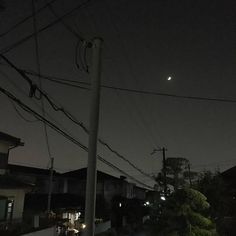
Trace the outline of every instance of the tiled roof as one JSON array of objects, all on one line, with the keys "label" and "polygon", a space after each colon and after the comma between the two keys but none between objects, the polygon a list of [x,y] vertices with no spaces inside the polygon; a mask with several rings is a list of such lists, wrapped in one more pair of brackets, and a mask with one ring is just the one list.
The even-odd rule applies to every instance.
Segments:
[{"label": "tiled roof", "polygon": [[[65,177],[77,178],[81,180],[86,179],[87,175],[87,168],[81,168],[83,169],[79,169],[72,171],[61,174],[64,178]],[[97,179],[101,180],[105,180],[106,178],[106,180],[110,179],[115,180],[121,180],[120,178],[116,177],[100,171],[97,171]]]},{"label": "tiled roof", "polygon": [[231,168],[226,170],[220,174],[223,176],[223,178],[228,179],[234,180],[235,182],[236,176],[236,166],[235,166]]}]

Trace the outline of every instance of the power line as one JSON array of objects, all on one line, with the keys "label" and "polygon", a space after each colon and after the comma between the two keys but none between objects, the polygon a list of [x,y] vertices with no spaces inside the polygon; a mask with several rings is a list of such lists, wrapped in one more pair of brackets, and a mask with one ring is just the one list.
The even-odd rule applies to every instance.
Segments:
[{"label": "power line", "polygon": [[[104,146],[110,151],[118,157],[122,159],[122,160],[126,162],[135,169],[139,172],[147,177],[148,177],[153,180],[154,180],[152,176],[146,173],[141,169],[134,164],[123,155],[121,154],[110,146],[109,144],[100,138],[98,138],[98,142]],[[78,121],[76,117],[75,117],[68,111],[63,108],[63,109],[60,110],[62,113],[74,123],[80,126],[85,133],[89,135],[89,130],[82,122]]]},{"label": "power line", "polygon": [[[75,53],[75,62],[76,66],[80,71],[81,67],[86,73],[88,73],[88,68],[86,54],[87,56],[87,48],[91,47],[92,46],[90,42],[88,42],[82,37],[80,33],[79,33],[75,30],[62,19],[60,19],[60,20],[62,24],[66,29],[68,31],[74,35],[78,40],[77,44],[76,42]],[[51,4],[49,4],[48,7],[51,12],[56,19],[60,18],[53,8]],[[79,56],[80,64],[78,61],[78,55]],[[81,55],[83,52],[83,58]],[[82,49],[82,53],[81,51]],[[78,52],[79,50],[79,54]],[[81,62],[81,66],[80,65]]]},{"label": "power line", "polygon": [[[0,37],[4,37],[5,36],[14,30],[27,21],[33,17],[33,14],[30,15],[21,20],[15,24],[13,25],[8,29],[4,32],[0,34]],[[58,0],[51,0],[50,2],[46,4],[35,12],[36,15],[40,13],[42,11],[47,8],[49,4],[50,4],[50,5],[56,1]]]},{"label": "power line", "polygon": [[[17,67],[9,60],[8,59],[8,58],[1,54],[0,53],[0,57],[7,63],[7,65],[15,70],[27,81],[31,88],[33,85],[32,80],[27,76],[23,70],[21,70]],[[39,76],[39,74],[36,75]]]},{"label": "power line", "polygon": [[[10,99],[13,101],[20,107],[27,112],[31,114],[36,118],[41,121],[45,121],[48,126],[66,138],[72,142],[77,145],[85,151],[88,152],[88,148],[80,142],[74,138],[69,135],[53,123],[45,118],[41,115],[32,109],[17,98],[12,94],[6,90],[1,87],[0,88],[0,92],[5,95]],[[152,187],[141,182],[125,172],[124,171],[102,157],[103,156],[98,155],[97,154],[97,158],[102,162],[112,168],[118,171],[134,181],[148,188],[153,189]]]},{"label": "power line", "polygon": [[[68,83],[64,81],[69,81],[69,80],[58,79],[57,77],[46,76],[46,77],[44,77],[45,79],[51,80],[51,81],[57,81],[58,80],[60,84],[62,82],[64,84]],[[69,117],[68,118],[73,119],[73,122],[77,122],[77,124],[79,124],[80,125],[80,127],[84,129],[85,132],[88,132],[88,129],[84,126],[82,122],[78,122],[78,121],[76,121],[76,119],[72,117],[72,115],[67,113],[67,115],[69,115]],[[89,85],[89,83],[85,82],[72,81],[71,79],[70,82],[82,84],[81,83],[85,85]],[[27,73],[36,76],[36,75],[38,76],[37,73],[34,72],[26,72]],[[67,84],[67,85],[75,87],[75,86],[78,87],[77,85]],[[61,110],[61,111],[65,112],[65,110],[64,109],[59,109],[58,107],[56,110]],[[83,87],[83,89],[90,89],[86,87]],[[122,89],[123,90],[124,89],[126,91],[127,89],[124,89],[124,88],[118,88],[118,89]],[[136,90],[131,90],[132,91],[138,92]],[[103,86],[103,87],[108,87],[108,86]],[[113,87],[114,89],[117,89],[117,88]],[[115,151],[113,150],[112,151],[114,151],[115,154]],[[130,91],[130,89],[128,89]],[[148,93],[150,93],[149,91]],[[55,107],[55,104],[54,104]],[[41,75],[43,77],[42,75]],[[53,103],[51,102],[53,104]],[[25,72],[25,71],[24,71]],[[79,86],[80,87],[80,86]],[[110,87],[109,88],[110,88]],[[143,92],[143,91],[142,91]],[[221,101],[221,100],[220,101]]]},{"label": "power line", "polygon": [[[38,77],[40,89],[42,90],[42,86],[41,75],[40,55],[39,54],[39,44],[37,24],[36,13],[36,9],[35,0],[32,0],[32,5],[33,23],[34,31],[35,47],[36,61],[37,67],[37,71],[39,75]],[[47,150],[49,158],[50,159],[52,158],[50,145],[49,142],[48,132],[47,127],[45,122],[43,122],[43,126],[45,138]],[[44,98],[43,97],[39,100],[41,101],[41,105],[42,113],[43,117],[45,117]],[[51,185],[51,182],[50,183]]]},{"label": "power line", "polygon": [[[67,17],[74,13],[75,11],[80,9],[88,4],[91,0],[87,0],[82,3],[78,5],[74,8],[68,12],[64,14],[50,23],[38,30],[38,34],[50,28],[61,21],[63,19],[66,17]],[[0,54],[4,54],[10,51],[15,48],[24,43],[33,37],[35,33],[31,33],[31,34],[8,46],[1,50]]]},{"label": "power line", "polygon": [[86,62],[86,56],[87,48],[90,47],[91,47],[91,43],[87,42],[81,35],[80,33],[79,33],[75,30],[62,19],[58,16],[58,15],[53,8],[51,4],[48,4],[48,7],[50,11],[56,19],[58,19],[60,18],[60,21],[67,31],[68,31],[74,35],[78,40],[77,44],[76,42],[75,53],[75,63],[78,69],[80,69],[80,66],[78,60],[78,51],[82,51],[80,50],[83,49],[83,58],[81,58],[81,53],[79,53],[79,56],[81,64],[83,70],[88,73],[88,66]]},{"label": "power line", "polygon": [[[80,126],[85,133],[89,135],[89,131],[87,127],[81,122],[76,119],[71,113],[67,111],[61,106],[56,105],[51,99],[42,89],[37,87],[37,85],[34,85],[36,91],[38,90],[40,94],[40,97],[41,99],[46,98],[47,101],[55,111],[59,111],[61,112],[74,123]],[[117,151],[112,148],[109,144],[100,138],[98,138],[99,143],[106,147],[106,148],[118,157],[122,159],[122,160],[126,162],[135,169],[144,175],[148,177],[153,180],[153,176],[150,175],[146,173],[138,167]],[[7,58],[3,56],[3,58],[7,59],[6,61],[11,63],[8,64],[15,69],[20,75],[24,74],[24,79],[28,82],[29,82],[32,87],[33,82],[31,80],[24,72],[24,71],[19,72],[20,69],[8,60]],[[41,74],[37,72],[38,76],[41,76]],[[46,134],[47,134],[46,130],[45,133]]]},{"label": "power line", "polygon": [[[136,76],[135,75],[135,70],[131,59],[130,58],[129,51],[127,47],[126,46],[125,39],[121,34],[118,26],[115,22],[114,19],[114,15],[111,14],[112,10],[111,6],[109,1],[105,0],[105,3],[108,9],[107,13],[109,17],[109,21],[113,29],[113,31],[116,35],[116,38],[121,49],[120,51],[123,55],[124,61],[126,61],[127,70],[129,73],[131,79],[133,79],[134,83],[135,83],[137,88],[140,89],[140,85]],[[138,103],[136,103],[136,96],[134,99],[133,97],[128,100],[128,102],[132,104],[132,108],[136,113],[139,118],[140,122],[147,134],[149,138],[155,147],[158,148],[156,136],[156,135],[151,127],[150,129],[150,123],[145,115],[144,114],[146,113],[142,111],[144,110],[148,107],[144,99],[140,98]],[[150,121],[151,116],[149,114],[149,121]],[[139,109],[140,105],[143,108]]]},{"label": "power line", "polygon": [[[7,80],[9,82],[20,92],[25,96],[28,97],[27,93],[23,91],[23,89],[21,87],[17,86],[18,85],[14,82],[13,81],[9,76],[1,71],[0,72]],[[47,112],[45,110],[45,113],[49,119],[50,118],[55,123],[61,127],[68,133],[66,134],[70,134],[72,137],[72,134],[61,124]],[[41,111],[41,106],[37,103],[34,101],[36,100],[32,100],[32,101],[36,107],[40,109]]]},{"label": "power line", "polygon": [[24,117],[17,108],[13,102],[13,100],[12,102],[9,98],[9,100],[11,103],[11,104],[16,112],[20,118],[27,122],[31,123],[38,122],[38,120],[30,120]]},{"label": "power line", "polygon": [[[105,85],[101,85],[101,87],[109,89],[114,90],[132,93],[149,95],[156,96],[161,96],[174,98],[191,100],[208,101],[215,102],[236,103],[236,99],[220,98],[211,97],[193,96],[179,95],[175,94],[163,93],[153,91],[141,90],[129,88],[117,87]],[[55,83],[66,85],[72,87],[79,88],[87,90],[89,90],[90,83],[76,80],[72,80],[56,77],[55,76],[41,75],[42,78]],[[38,76],[36,72],[34,72],[31,70],[21,70],[23,71],[27,74],[35,76]],[[83,85],[85,86],[81,86],[81,84]]]},{"label": "power line", "polygon": [[48,8],[51,12],[55,18],[56,19],[60,19],[60,21],[65,28],[70,32],[77,38],[81,41],[83,42],[84,40],[85,42],[84,38],[71,27],[67,24],[66,23],[62,18],[60,18],[53,8],[51,3],[48,3],[47,6]]}]

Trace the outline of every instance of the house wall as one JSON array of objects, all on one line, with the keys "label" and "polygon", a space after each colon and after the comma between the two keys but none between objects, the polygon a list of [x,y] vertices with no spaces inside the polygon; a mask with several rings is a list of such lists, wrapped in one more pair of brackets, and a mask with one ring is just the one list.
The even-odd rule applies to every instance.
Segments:
[{"label": "house wall", "polygon": [[97,195],[103,195],[104,193],[104,183],[102,182],[98,182],[96,187],[96,191]]},{"label": "house wall", "polygon": [[14,203],[13,214],[12,219],[16,220],[20,219],[18,220],[22,219],[23,210],[24,206],[24,203],[25,191],[21,189],[0,189],[0,195],[3,196],[4,196],[10,199],[12,198],[14,199]]},{"label": "house wall", "polygon": [[115,196],[122,196],[123,190],[122,191],[122,186],[120,181],[108,180],[107,179],[104,183],[104,197],[106,201],[111,202],[112,198]]},{"label": "house wall", "polygon": [[[71,194],[77,194],[83,197],[85,196],[86,190],[86,180],[78,180],[70,178],[70,179],[67,180],[66,185],[67,192]],[[104,191],[104,187],[103,182],[98,182],[96,188],[97,186],[97,194],[99,195],[103,195]]]},{"label": "house wall", "polygon": [[134,191],[135,198],[136,198],[140,200],[145,200],[146,198],[146,190],[141,188],[136,188],[135,186]]},{"label": "house wall", "polygon": [[[44,174],[25,173],[22,171],[20,171],[8,170],[9,175],[10,175],[17,178],[23,182],[34,184],[36,186],[31,190],[36,193],[44,194],[48,193],[49,187],[49,181],[50,177],[48,172],[48,174],[42,173]],[[63,182],[65,178],[57,177],[59,176],[54,175],[53,178],[52,189],[52,193],[56,193],[55,194],[59,193],[63,193]]]},{"label": "house wall", "polygon": [[123,181],[122,184],[122,196],[126,198],[130,199],[134,198],[134,184],[133,184]]}]

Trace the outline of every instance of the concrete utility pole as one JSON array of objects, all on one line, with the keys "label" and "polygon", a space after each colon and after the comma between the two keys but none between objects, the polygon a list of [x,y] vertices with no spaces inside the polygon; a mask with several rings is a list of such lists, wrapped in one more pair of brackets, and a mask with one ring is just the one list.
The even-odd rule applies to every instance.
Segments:
[{"label": "concrete utility pole", "polygon": [[167,150],[167,149],[163,147],[161,150],[162,151],[163,159],[163,168],[164,182],[164,195],[166,198],[167,194],[167,180],[166,165],[166,157],[165,153]]},{"label": "concrete utility pole", "polygon": [[48,196],[47,211],[47,213],[50,213],[51,207],[51,199],[53,184],[53,179],[54,163],[54,159],[52,156],[50,159],[51,164],[50,169],[49,187]]},{"label": "concrete utility pole", "polygon": [[101,53],[102,39],[98,38],[94,38],[92,44],[92,55],[91,78],[91,103],[90,112],[89,143],[87,172],[86,195],[85,220],[86,227],[85,230],[85,236],[94,236],[95,224],[94,222],[95,218],[96,189],[97,175],[97,138],[98,134],[99,114],[100,95],[101,73]]},{"label": "concrete utility pole", "polygon": [[164,179],[163,178],[164,186],[164,195],[166,198],[167,194],[167,180],[166,165],[166,157],[165,153],[167,150],[167,149],[163,147],[163,148],[158,149],[154,149],[152,153],[150,154],[152,155],[158,151],[161,151],[162,153],[163,159],[162,163],[163,167],[163,171]]}]

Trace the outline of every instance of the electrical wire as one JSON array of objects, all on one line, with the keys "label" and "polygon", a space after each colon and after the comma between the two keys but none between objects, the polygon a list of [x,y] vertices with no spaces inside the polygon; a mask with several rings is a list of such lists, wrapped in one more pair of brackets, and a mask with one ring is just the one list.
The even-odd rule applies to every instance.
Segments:
[{"label": "electrical wire", "polygon": [[[84,129],[85,132],[88,132],[87,128],[83,125],[83,123],[77,121],[71,116],[72,115],[67,113],[68,118],[72,119],[72,121],[78,124],[79,126],[80,124],[80,127]],[[53,106],[55,106],[54,108],[56,108],[56,110],[60,110],[64,112],[64,109],[56,107],[55,104],[52,103],[54,102],[51,102],[49,98],[48,98],[50,102]],[[89,85],[89,83],[83,82],[81,83],[88,85]],[[35,75],[35,73],[30,72],[31,75]],[[213,100],[211,97],[211,102],[212,100],[215,101],[216,99]],[[47,79],[51,80],[50,79],[50,78],[47,77]],[[89,88],[85,88],[83,89],[87,89]],[[136,89],[135,92],[137,92]],[[208,97],[207,101],[209,99]],[[223,101],[221,100],[220,100],[221,102]],[[232,102],[232,100],[229,101]],[[127,90],[126,88],[125,91]],[[75,82],[74,80],[73,82]],[[116,87],[115,89],[117,89]],[[119,87],[118,89],[120,89]],[[114,151],[113,149],[112,151]],[[202,98],[201,99],[202,101]]]},{"label": "electrical wire", "polygon": [[[137,124],[141,130],[143,130],[146,136],[150,143],[152,143],[152,146],[157,147],[157,145],[154,137],[154,139],[153,140],[152,130],[147,130],[148,126],[143,123],[145,123],[143,119],[137,119],[141,117],[139,113],[139,115],[135,115],[132,120],[136,122],[136,126]],[[130,115],[131,117],[131,111],[134,110],[134,105],[131,105],[131,107],[128,108],[128,106],[130,106],[130,101],[132,100],[131,98],[128,100],[124,100],[122,103],[120,100],[121,97],[118,91],[116,91],[116,94],[119,98],[119,103],[120,103],[127,109],[126,114]],[[90,9],[85,9],[87,12],[89,16],[90,22],[91,20],[91,25],[93,29],[97,28],[97,26],[96,21],[94,21],[92,16],[90,15],[89,10]],[[121,35],[116,35],[119,36],[115,38],[118,38],[118,43],[119,45],[123,44],[122,39],[120,36]],[[110,17],[109,22],[112,22],[112,20]],[[130,65],[129,60],[127,64]],[[131,67],[127,68],[130,69],[130,68]],[[124,105],[128,104],[127,105],[127,106]],[[109,7],[108,9],[110,10]],[[130,72],[132,72],[131,70]]]},{"label": "electrical wire", "polygon": [[[40,87],[39,89],[37,85],[33,85],[35,86],[35,91],[39,91],[40,95],[43,100],[44,97],[49,104],[55,111],[59,111],[61,112],[74,123],[80,126],[85,133],[89,135],[89,131],[84,124],[76,119],[70,112],[66,111],[63,107],[56,104],[52,100],[49,96],[50,95],[46,94]],[[106,142],[99,138],[98,139],[99,143],[106,147],[106,148],[118,157],[125,161],[134,168],[138,171],[144,175],[149,177],[151,180],[154,177],[146,173],[134,164],[121,154],[115,150]],[[18,73],[20,69],[11,62],[5,57],[4,56],[2,57],[7,59],[6,61],[11,63],[8,64],[14,69],[15,69]],[[24,76],[23,78],[32,85],[33,83],[29,77],[22,71],[21,71],[20,75],[24,74]],[[37,73],[39,77],[41,74]],[[10,65],[14,65],[14,67],[13,67]]]},{"label": "electrical wire", "polygon": [[60,19],[60,21],[65,28],[70,32],[77,38],[82,42],[86,40],[85,39],[70,26],[59,16],[58,15],[53,8],[51,3],[48,3],[47,6],[48,8],[55,18],[56,19]]},{"label": "electrical wire", "polygon": [[[115,34],[115,37],[118,42],[117,43],[120,47],[120,51],[123,56],[124,61],[126,62],[127,70],[131,78],[138,89],[142,88],[136,76],[135,75],[135,69],[130,56],[129,49],[126,43],[127,37],[122,37],[122,35],[120,32],[117,22],[117,16],[115,19],[113,14],[112,13],[112,9],[109,1],[105,0],[104,2],[106,5],[108,9],[107,13],[109,18],[110,25],[111,25]],[[156,147],[157,149],[157,136],[160,141],[160,136],[158,136],[156,131],[154,134],[154,132],[150,125],[151,114],[149,111],[149,114],[148,119],[145,113],[148,114],[147,109],[148,105],[143,98],[143,97],[142,93],[141,95],[140,93],[140,98],[137,104],[137,100],[139,97],[131,98],[127,101],[127,102],[131,104],[131,109],[135,112],[137,113],[137,117],[139,118],[140,123],[147,132],[146,132],[149,138],[152,142],[155,148]]]},{"label": "electrical wire", "polygon": [[[81,35],[80,33],[79,33],[75,30],[62,19],[60,19],[61,22],[64,27],[78,39],[75,49],[75,61],[76,67],[80,70],[81,67],[86,73],[88,73],[88,67],[86,55],[87,49],[90,45],[91,47],[91,43],[87,42]],[[48,4],[48,7],[51,12],[56,19],[60,18],[53,8],[51,4]],[[78,56],[79,54],[80,64],[78,61]],[[81,56],[82,54],[83,56],[83,57]],[[82,53],[77,53],[80,52]],[[80,65],[81,62],[81,66]]]},{"label": "electrical wire", "polygon": [[[4,77],[5,77],[7,81],[11,83],[20,93],[27,97],[28,97],[27,93],[12,80],[11,77],[10,77],[6,74],[1,71],[0,72]],[[46,111],[45,112],[46,116],[49,118],[55,123],[59,126],[63,128],[63,130],[67,132],[67,134],[70,134],[70,136],[74,136],[69,132],[71,131],[69,131],[61,124]],[[36,100],[31,100],[37,108],[41,110],[41,106],[36,102],[34,101]]]},{"label": "electrical wire", "polygon": [[[31,114],[40,121],[45,121],[48,126],[66,138],[81,148],[85,151],[88,152],[88,148],[79,141],[69,135],[53,123],[45,118],[41,115],[32,109],[17,98],[12,94],[6,90],[1,87],[0,88],[0,92],[5,95],[10,99],[13,101],[20,107],[27,112]],[[152,187],[148,185],[143,183],[136,179],[132,176],[128,174],[121,169],[116,166],[99,155],[97,155],[98,160],[99,160],[110,167],[118,171],[129,178],[130,179],[150,189],[154,189]]]},{"label": "electrical wire", "polygon": [[[8,29],[2,33],[0,33],[0,38],[5,36],[20,26],[27,21],[33,17],[33,14],[30,15],[21,20],[15,24],[13,25]],[[46,4],[42,7],[38,9],[35,13],[35,15],[39,14],[42,11],[47,8],[49,4],[50,4],[50,5],[56,1],[58,0],[51,0],[50,2]]]},{"label": "electrical wire", "polygon": [[[126,162],[136,170],[147,177],[148,177],[154,181],[153,176],[146,173],[141,169],[135,165],[130,161],[123,155],[119,153],[119,152],[115,150],[106,142],[100,138],[98,138],[98,142],[104,146],[110,151],[118,157],[122,159],[122,160]],[[82,122],[78,121],[76,117],[64,108],[63,108],[58,111],[60,111],[68,118],[74,123],[80,126],[85,133],[89,135],[89,130]]]},{"label": "electrical wire", "polygon": [[12,106],[20,118],[24,120],[26,122],[33,123],[38,122],[37,118],[36,120],[30,120],[24,117],[20,112],[15,105],[12,100],[9,99],[10,102]]},{"label": "electrical wire", "polygon": [[[212,97],[192,96],[174,94],[164,93],[152,91],[134,89],[132,88],[127,88],[104,85],[101,85],[102,89],[103,88],[120,91],[132,93],[149,95],[156,96],[161,96],[173,98],[191,100],[207,101],[214,102],[235,103],[236,103],[236,99],[220,98]],[[41,75],[42,78],[55,83],[66,85],[71,87],[89,90],[90,83],[82,81],[65,79],[64,78],[54,77],[56,76]],[[21,70],[27,74],[34,76],[38,76],[36,72],[34,72],[31,70]],[[85,86],[82,86],[77,84],[81,84]]]},{"label": "electrical wire", "polygon": [[75,64],[78,70],[82,69],[80,67],[80,63],[78,59],[78,53],[80,46],[80,41],[78,40],[76,44],[75,51]]},{"label": "electrical wire", "polygon": [[[45,26],[38,30],[37,34],[41,33],[46,30],[59,23],[63,19],[69,16],[75,12],[76,11],[87,5],[91,0],[87,0],[82,3],[78,5],[74,8],[61,16]],[[35,33],[32,33],[27,36],[8,46],[0,50],[0,53],[3,54],[7,53],[17,47],[24,43],[33,37]]]},{"label": "electrical wire", "polygon": [[[35,48],[36,60],[38,76],[39,84],[41,90],[42,90],[42,86],[41,75],[40,55],[39,54],[39,43],[37,25],[36,13],[36,9],[35,0],[32,0],[32,5],[33,23],[34,30]],[[47,150],[49,158],[50,160],[52,157],[51,150],[49,140],[47,127],[45,122],[43,122],[43,126],[45,138]],[[42,116],[45,117],[44,99],[41,95],[39,97],[41,102]]]}]

